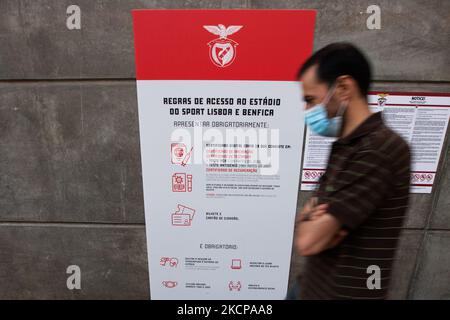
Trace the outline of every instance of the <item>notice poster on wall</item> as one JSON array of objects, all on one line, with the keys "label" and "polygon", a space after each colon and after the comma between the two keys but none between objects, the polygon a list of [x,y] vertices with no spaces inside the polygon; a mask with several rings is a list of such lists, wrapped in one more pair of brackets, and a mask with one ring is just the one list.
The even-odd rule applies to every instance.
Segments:
[{"label": "notice poster on wall", "polygon": [[[369,105],[374,113],[381,111],[386,124],[404,138],[409,144],[412,152],[411,173],[411,193],[431,193],[436,174],[450,115],[450,94],[442,93],[387,92],[373,92],[368,95]],[[331,146],[335,139],[316,135],[307,128],[305,140],[305,149],[303,163],[301,190],[314,190],[318,185],[319,178],[324,174],[326,167]]]},{"label": "notice poster on wall", "polygon": [[155,299],[284,299],[286,295],[300,175],[304,124],[301,86],[296,80],[296,71],[312,52],[315,11],[289,10],[137,10],[133,12],[141,153],[151,297]]}]

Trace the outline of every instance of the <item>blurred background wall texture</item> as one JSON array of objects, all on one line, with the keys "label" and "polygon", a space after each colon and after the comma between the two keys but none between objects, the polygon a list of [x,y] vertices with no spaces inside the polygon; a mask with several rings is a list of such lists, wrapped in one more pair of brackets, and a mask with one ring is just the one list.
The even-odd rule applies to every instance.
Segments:
[{"label": "blurred background wall texture", "polygon": [[[438,92],[450,92],[450,0],[334,0],[251,0],[211,1],[153,0],[0,0],[0,299],[86,299],[107,298],[148,299],[149,291],[141,171],[131,10],[148,8],[169,9],[183,8],[302,9],[318,9],[315,37],[315,50],[333,41],[351,41],[363,49],[372,61],[375,72],[374,90]],[[404,229],[396,263],[390,297],[396,299],[450,299],[450,151],[447,131],[433,193],[412,195],[408,220]],[[381,7],[381,30],[370,30],[366,27],[367,7],[373,3]],[[81,30],[70,30],[66,27],[67,7],[74,4],[81,8]],[[81,290],[68,290],[66,268],[73,264],[81,267]],[[293,254],[291,282],[302,264],[302,259]],[[308,196],[309,192],[299,192],[299,207]]]}]

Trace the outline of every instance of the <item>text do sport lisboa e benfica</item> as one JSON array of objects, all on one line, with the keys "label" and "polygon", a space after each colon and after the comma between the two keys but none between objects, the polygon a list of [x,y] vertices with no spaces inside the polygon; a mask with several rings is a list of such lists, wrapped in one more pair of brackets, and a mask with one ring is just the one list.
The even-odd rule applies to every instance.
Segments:
[{"label": "text do sport lisboa e benfica", "polygon": [[[235,105],[245,106],[247,103],[251,106],[277,106],[281,105],[281,99],[277,98],[235,98],[177,98],[169,98],[165,97],[162,102],[166,105],[179,105],[179,106],[195,104],[196,105],[200,105],[204,104],[209,105],[226,105],[230,106]],[[274,116],[274,110],[266,108],[262,109],[255,108],[245,109],[219,108],[190,107],[182,107],[181,109],[175,108],[170,108],[170,114],[179,115],[231,115],[256,116]]]}]

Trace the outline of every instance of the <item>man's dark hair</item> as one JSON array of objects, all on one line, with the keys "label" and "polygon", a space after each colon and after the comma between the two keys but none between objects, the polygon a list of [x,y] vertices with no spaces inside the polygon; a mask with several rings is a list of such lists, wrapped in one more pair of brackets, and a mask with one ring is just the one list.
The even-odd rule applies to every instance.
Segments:
[{"label": "man's dark hair", "polygon": [[298,77],[299,78],[312,66],[317,65],[317,76],[319,80],[326,83],[331,86],[339,76],[345,75],[349,75],[355,80],[359,87],[361,94],[365,97],[368,93],[371,80],[371,68],[367,59],[359,49],[350,43],[342,42],[336,42],[328,45],[316,52],[310,57],[306,61],[299,70]]}]

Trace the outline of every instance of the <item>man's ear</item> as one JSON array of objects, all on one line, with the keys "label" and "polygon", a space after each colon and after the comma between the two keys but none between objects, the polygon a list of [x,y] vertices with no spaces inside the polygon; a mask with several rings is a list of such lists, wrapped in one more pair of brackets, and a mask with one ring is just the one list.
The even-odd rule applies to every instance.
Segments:
[{"label": "man's ear", "polygon": [[347,75],[339,76],[336,80],[336,97],[342,102],[346,101],[350,101],[352,97],[358,89],[357,85],[355,81],[352,77]]}]

